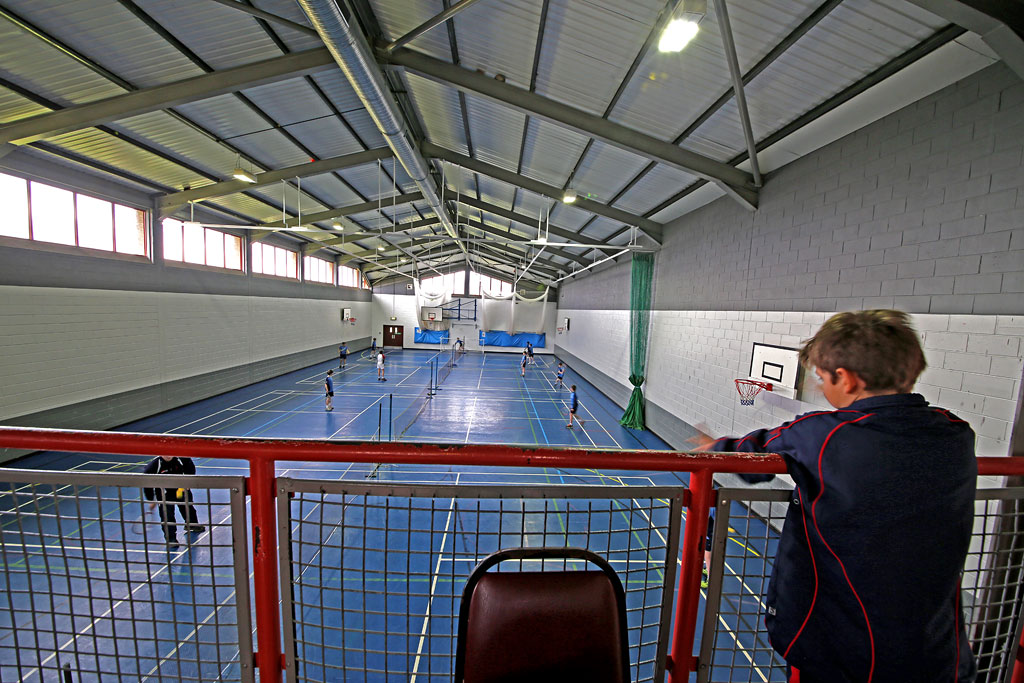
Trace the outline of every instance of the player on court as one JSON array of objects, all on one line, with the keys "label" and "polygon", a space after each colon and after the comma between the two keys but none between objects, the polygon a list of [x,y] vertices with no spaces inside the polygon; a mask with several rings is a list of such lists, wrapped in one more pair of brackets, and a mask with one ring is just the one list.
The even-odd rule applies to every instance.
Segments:
[{"label": "player on court", "polygon": [[347,343],[343,343],[339,348],[339,367],[344,369],[346,366],[348,351]]},{"label": "player on court", "polygon": [[557,366],[556,383],[560,389],[563,387],[563,382],[564,374],[565,370],[563,362],[560,361]]},{"label": "player on court", "polygon": [[378,375],[378,381],[387,381],[386,377],[384,376],[385,372],[385,357],[382,350],[377,354],[376,364]]},{"label": "player on court", "polygon": [[371,353],[376,354],[377,350],[377,341],[375,337],[373,337],[371,343]]},{"label": "player on court", "polygon": [[524,350],[522,355],[521,362],[521,375],[525,378],[525,371],[528,359],[526,350]]},{"label": "player on court", "polygon": [[324,385],[325,389],[325,411],[333,411],[333,401],[334,391],[332,375],[333,375],[333,370],[328,370]]},{"label": "player on court", "polygon": [[531,365],[535,363],[534,354],[534,349],[532,343],[528,341],[527,346],[527,350],[526,350],[529,361]]},{"label": "player on court", "polygon": [[574,420],[579,423],[582,428],[584,425],[584,420],[575,417],[578,407],[578,399],[576,391],[576,385],[571,385],[571,391],[569,399],[569,423],[565,426],[568,428],[573,428]]},{"label": "player on court", "polygon": [[[159,505],[159,513],[166,541],[169,546],[178,546],[175,521],[175,509],[185,522],[185,531],[200,533],[205,529],[198,522],[198,517],[193,502],[193,496],[191,490],[184,488],[144,488],[143,492],[146,499],[151,501],[150,510]],[[165,455],[156,458],[148,463],[143,471],[147,474],[195,475],[196,469],[191,458]]]}]

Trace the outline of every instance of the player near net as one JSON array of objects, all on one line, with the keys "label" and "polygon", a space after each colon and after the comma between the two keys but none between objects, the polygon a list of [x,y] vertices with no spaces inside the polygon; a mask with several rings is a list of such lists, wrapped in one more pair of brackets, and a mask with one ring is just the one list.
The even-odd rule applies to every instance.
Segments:
[{"label": "player near net", "polygon": [[[830,318],[800,351],[800,362],[815,372],[825,397],[835,410],[809,412],[772,429],[758,429],[743,437],[706,440],[703,450],[726,452],[772,452],[781,454],[796,485],[788,510],[766,596],[766,623],[772,647],[786,659],[792,681],[807,683],[865,682],[891,683],[971,683],[976,678],[976,665],[965,629],[960,601],[960,580],[972,533],[977,472],[973,431],[966,422],[910,391],[926,365],[919,340],[906,314],[892,309],[840,313]],[[744,475],[748,481],[773,475]]]}]

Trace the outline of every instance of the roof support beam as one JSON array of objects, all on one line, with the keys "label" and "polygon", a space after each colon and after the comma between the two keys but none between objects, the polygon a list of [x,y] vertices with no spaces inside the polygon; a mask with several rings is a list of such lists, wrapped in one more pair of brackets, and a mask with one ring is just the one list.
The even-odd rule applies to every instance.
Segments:
[{"label": "roof support beam", "polygon": [[[564,193],[562,189],[469,157],[425,141],[422,145],[422,150],[425,156],[441,159],[470,170],[560,201]],[[574,205],[586,211],[632,226],[636,226],[660,245],[662,237],[663,225],[651,220],[595,201],[580,197]],[[564,230],[557,232],[553,226],[551,232],[573,240],[581,237],[576,233]],[[536,220],[530,220],[528,224],[536,224]]]},{"label": "roof support beam", "polygon": [[244,89],[306,75],[334,67],[334,61],[327,49],[316,49],[223,70],[168,84],[149,88],[24,119],[0,126],[0,143],[10,142],[24,144],[48,137],[112,122],[139,114],[168,108]]},{"label": "roof support beam", "polygon": [[[513,242],[526,242],[530,240],[519,235],[501,230],[472,219],[466,219],[465,224],[472,228],[493,236]],[[582,257],[572,252],[565,249],[559,248],[557,242],[550,242],[547,246],[547,250],[553,254],[576,262],[582,265],[589,265],[588,261]]]},{"label": "roof support beam", "polygon": [[631,129],[603,118],[557,102],[464,68],[403,48],[389,54],[381,53],[380,58],[389,63],[406,68],[422,76],[460,90],[480,95],[522,112],[568,128],[630,152],[714,182],[750,210],[756,209],[758,194],[750,174],[729,165],[679,147],[671,143]]},{"label": "roof support beam", "polygon": [[394,228],[385,233],[366,231],[354,232],[330,239],[317,242],[318,247],[328,247],[363,239],[374,238],[379,238],[383,235],[399,233],[419,228],[440,224],[440,220],[435,216],[423,219],[405,223],[397,223]]},{"label": "roof support beam", "polygon": [[[373,201],[331,209],[321,212],[303,216],[301,223],[307,225],[336,218],[367,212],[422,200],[423,196],[418,192],[402,194],[396,196],[383,198],[381,202]],[[271,228],[292,227],[299,224],[298,217],[293,221],[289,221],[286,225],[285,221],[275,221],[262,224],[261,227]]]},{"label": "roof support beam", "polygon": [[[505,218],[537,230],[537,219],[485,202],[477,200],[463,194],[459,200],[461,204]],[[547,230],[551,235],[555,235],[574,242],[592,244],[596,246],[604,246],[603,242],[582,235],[569,230],[550,225]]]},{"label": "roof support beam", "polygon": [[995,2],[991,0],[909,0],[914,4],[935,14],[961,27],[977,33],[1021,79],[1024,79],[1024,12],[1019,3],[1007,2]]},{"label": "roof support beam", "polygon": [[479,1],[477,0],[460,0],[460,1],[424,22],[401,37],[389,44],[384,48],[386,51],[391,52],[407,44],[433,28],[443,23],[458,13]]},{"label": "roof support beam", "polygon": [[189,203],[228,195],[298,177],[308,177],[392,157],[390,148],[379,148],[264,172],[257,174],[255,183],[238,180],[230,180],[216,183],[198,188],[161,196],[157,200],[157,206],[162,217],[168,215],[176,209]]},{"label": "roof support beam", "polygon": [[753,181],[755,187],[760,188],[763,184],[756,153],[755,142],[752,130],[738,59],[734,38],[729,19],[725,0],[715,0],[715,6],[720,31],[733,84],[733,88],[745,141],[750,158]]}]

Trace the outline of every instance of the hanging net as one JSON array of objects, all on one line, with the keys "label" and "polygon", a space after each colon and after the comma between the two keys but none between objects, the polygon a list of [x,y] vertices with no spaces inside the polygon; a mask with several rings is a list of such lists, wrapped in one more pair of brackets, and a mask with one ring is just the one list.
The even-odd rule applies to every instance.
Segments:
[{"label": "hanging net", "polygon": [[634,252],[632,256],[631,289],[630,344],[630,372],[629,381],[634,387],[628,404],[619,424],[635,429],[646,429],[644,399],[641,387],[645,380],[645,367],[647,355],[651,306],[651,290],[654,256],[650,253]]}]

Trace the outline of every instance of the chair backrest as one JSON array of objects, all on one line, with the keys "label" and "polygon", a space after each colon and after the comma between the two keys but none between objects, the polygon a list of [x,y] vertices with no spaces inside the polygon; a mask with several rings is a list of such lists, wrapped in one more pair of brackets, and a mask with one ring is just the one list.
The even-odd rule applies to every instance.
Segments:
[{"label": "chair backrest", "polygon": [[[522,548],[498,551],[484,559],[470,575],[462,595],[455,672],[455,683],[496,683],[500,681],[557,681],[584,680],[595,683],[626,683],[629,679],[629,656],[624,592],[618,576],[603,558],[586,549],[563,548]],[[505,560],[556,560],[560,559],[584,560],[597,566],[599,570],[488,572],[490,568]]]}]

